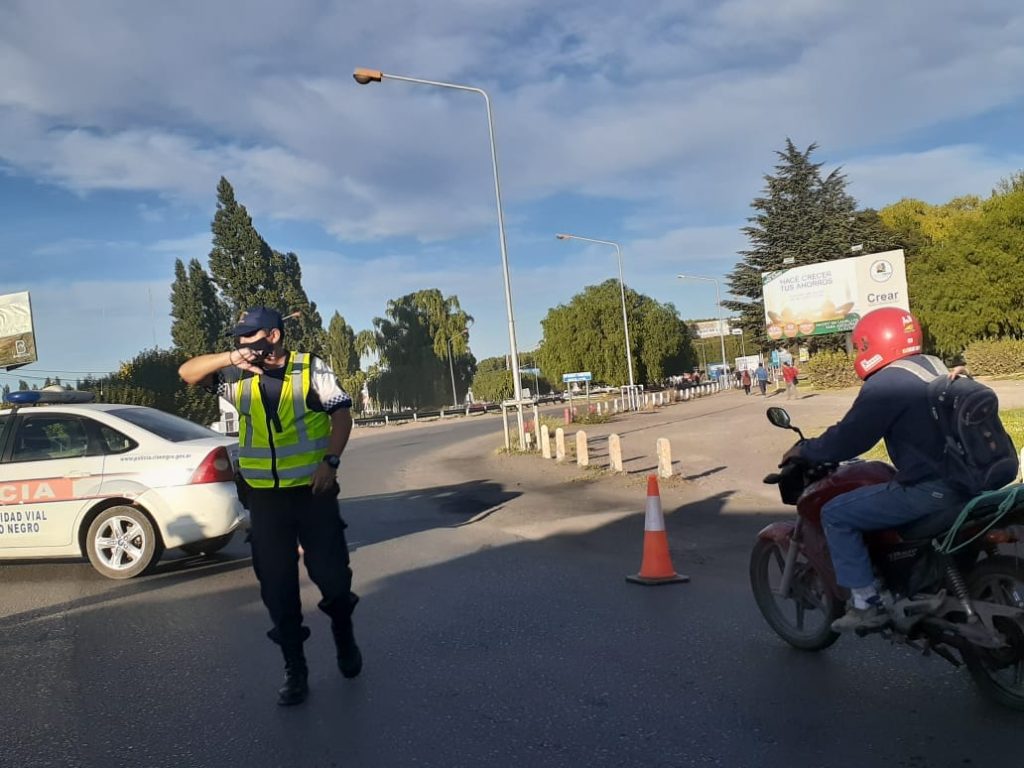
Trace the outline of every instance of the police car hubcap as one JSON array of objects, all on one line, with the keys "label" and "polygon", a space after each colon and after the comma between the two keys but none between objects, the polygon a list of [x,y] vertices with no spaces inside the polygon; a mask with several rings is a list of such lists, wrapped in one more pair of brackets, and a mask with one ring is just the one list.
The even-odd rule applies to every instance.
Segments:
[{"label": "police car hubcap", "polygon": [[118,516],[110,519],[98,532],[95,542],[95,550],[105,566],[115,570],[124,570],[133,566],[142,555],[146,544],[144,530],[131,518]]}]

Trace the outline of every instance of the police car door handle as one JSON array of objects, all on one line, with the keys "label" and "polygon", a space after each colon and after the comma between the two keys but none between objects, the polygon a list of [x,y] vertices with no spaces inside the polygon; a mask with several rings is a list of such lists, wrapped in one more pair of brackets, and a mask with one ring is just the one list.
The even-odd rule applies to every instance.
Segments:
[{"label": "police car door handle", "polygon": [[92,473],[87,471],[77,470],[67,473],[63,476],[65,479],[80,478],[91,476]]}]

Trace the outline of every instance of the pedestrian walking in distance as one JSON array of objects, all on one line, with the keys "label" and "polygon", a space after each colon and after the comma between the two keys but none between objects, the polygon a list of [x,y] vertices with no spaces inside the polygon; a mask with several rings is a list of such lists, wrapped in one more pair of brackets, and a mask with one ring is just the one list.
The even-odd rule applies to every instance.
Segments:
[{"label": "pedestrian walking in distance", "polygon": [[341,675],[354,679],[362,669],[362,655],[355,639],[351,617],[358,598],[351,590],[352,577],[344,522],[339,512],[337,471],[352,429],[351,400],[325,362],[311,354],[284,349],[284,323],[279,311],[257,306],[243,313],[233,332],[235,350],[195,357],[183,363],[178,373],[190,385],[203,384],[234,405],[239,413],[240,494],[250,513],[253,566],[272,625],[267,636],[280,647],[285,663],[285,681],[278,693],[278,704],[286,706],[302,703],[308,695],[308,672],[303,646],[311,631],[304,626],[299,591],[299,545],[308,574],[323,596],[317,606],[329,616]]},{"label": "pedestrian walking in distance", "polygon": [[767,396],[767,388],[769,375],[767,370],[761,362],[755,371],[755,375],[761,396]]},{"label": "pedestrian walking in distance", "polygon": [[782,373],[786,389],[787,401],[797,397],[798,376],[799,372],[797,368],[788,363],[784,363],[782,369]]},{"label": "pedestrian walking in distance", "polygon": [[742,385],[745,395],[749,395],[751,391],[752,381],[749,370],[742,370],[742,376],[741,381]]}]

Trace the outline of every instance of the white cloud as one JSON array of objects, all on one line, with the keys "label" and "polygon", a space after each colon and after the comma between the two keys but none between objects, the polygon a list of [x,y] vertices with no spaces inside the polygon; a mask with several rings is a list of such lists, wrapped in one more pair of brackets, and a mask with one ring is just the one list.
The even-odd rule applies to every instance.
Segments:
[{"label": "white cloud", "polygon": [[[445,11],[404,0],[357,14],[307,1],[280,5],[184,3],[174,15],[154,14],[145,6],[66,6],[23,0],[10,6],[0,36],[0,63],[7,75],[0,87],[0,158],[9,165],[75,189],[145,190],[174,199],[207,203],[218,175],[229,175],[255,214],[316,221],[343,240],[410,235],[432,240],[491,226],[489,161],[482,105],[477,97],[388,82],[359,89],[348,76],[353,65],[384,66],[397,72],[480,83],[492,91],[503,172],[510,204],[572,190],[668,212],[699,208],[718,217],[745,205],[783,136],[820,141],[828,155],[853,156],[947,120],[961,120],[1019,100],[1024,86],[1023,14],[1014,3],[988,3],[985,10],[920,1],[839,6],[796,0],[770,6],[747,0],[716,3],[649,2],[637,7],[607,3],[448,2]],[[696,221],[681,212],[674,226]]]},{"label": "white cloud", "polygon": [[[337,253],[301,251],[308,290],[328,315],[337,307],[359,328],[381,313],[387,298],[430,285],[459,295],[480,321],[472,333],[485,349],[500,352],[507,344],[501,276],[494,240],[494,201],[485,115],[479,96],[392,82],[359,87],[349,77],[354,65],[484,86],[493,98],[520,341],[535,344],[543,311],[616,272],[612,254],[553,242],[523,212],[566,215],[552,230],[581,222],[582,234],[622,239],[627,283],[662,301],[675,300],[687,317],[714,313],[707,286],[679,284],[672,276],[683,270],[719,277],[727,273],[744,242],[739,229],[786,135],[802,146],[816,140],[829,167],[843,164],[855,196],[875,207],[909,195],[937,202],[965,192],[987,193],[996,180],[1023,165],[1021,152],[978,140],[963,125],[993,110],[1019,109],[1024,91],[1024,10],[1008,0],[971,5],[927,0],[860,3],[663,0],[626,4],[603,0],[449,0],[429,5],[417,0],[372,4],[355,14],[345,3],[183,0],[171,14],[113,0],[78,5],[48,0],[8,0],[0,33],[0,168],[86,195],[96,190],[146,193],[138,217],[167,238],[147,245],[93,233],[38,246],[36,254],[65,259],[82,252],[139,250],[152,261],[206,257],[211,239],[183,209],[209,212],[217,179],[225,174],[264,232],[267,219],[312,221],[339,239]],[[88,320],[65,327],[77,355],[91,337],[135,346],[92,348],[98,360],[151,344],[148,302],[138,303],[156,283],[70,285],[49,304],[66,321],[64,305],[82,310]],[[125,330],[98,321],[119,298],[135,301]],[[587,211],[587,196],[620,213],[595,222]],[[573,195],[578,211],[557,208],[565,194]],[[156,310],[158,329],[167,327],[166,304]],[[406,235],[430,246],[395,246]],[[182,218],[180,235],[167,221]]]},{"label": "white cloud", "polygon": [[999,181],[1024,167],[1024,153],[994,157],[982,147],[975,145],[956,145],[924,151],[878,156],[855,157],[844,163],[844,170],[850,181],[851,192],[866,206],[881,207],[893,202],[893,190],[898,190],[901,197],[916,198],[935,204],[943,203],[955,197],[971,192],[984,195],[991,191]]}]

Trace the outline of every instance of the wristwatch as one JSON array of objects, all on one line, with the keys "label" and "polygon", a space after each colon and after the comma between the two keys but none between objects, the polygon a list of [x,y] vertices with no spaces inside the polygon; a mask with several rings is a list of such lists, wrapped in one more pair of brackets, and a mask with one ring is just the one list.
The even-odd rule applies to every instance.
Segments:
[{"label": "wristwatch", "polygon": [[336,469],[340,466],[340,457],[336,455],[328,454],[324,456],[323,461],[327,463],[331,468]]}]

